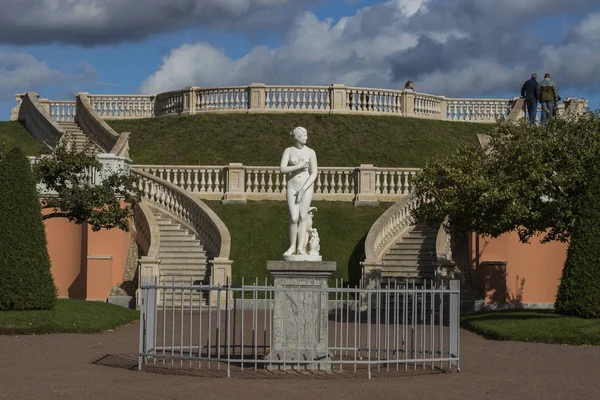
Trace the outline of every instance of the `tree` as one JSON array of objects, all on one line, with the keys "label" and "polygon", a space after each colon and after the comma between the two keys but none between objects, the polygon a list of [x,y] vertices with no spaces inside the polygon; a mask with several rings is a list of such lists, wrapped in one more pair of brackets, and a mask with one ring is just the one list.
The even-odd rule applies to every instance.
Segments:
[{"label": "tree", "polygon": [[20,149],[16,148],[5,154],[1,154],[0,165],[0,310],[52,309],[56,302],[56,290],[50,270],[50,261],[47,249],[45,232],[41,217],[40,204],[29,162]]},{"label": "tree", "polygon": [[589,171],[589,175],[582,194],[578,199],[576,213],[577,218],[573,227],[565,264],[556,300],[555,307],[560,314],[569,315],[585,318],[600,318],[600,201],[600,152]]},{"label": "tree", "polygon": [[419,221],[439,223],[447,217],[445,228],[450,232],[462,234],[474,231],[485,236],[497,237],[504,233],[517,231],[521,242],[527,243],[533,236],[541,236],[542,241],[571,241],[556,301],[557,313],[587,317],[600,317],[600,209],[598,201],[600,194],[600,113],[589,111],[575,119],[561,120],[552,118],[545,127],[521,123],[500,125],[489,134],[490,140],[483,150],[479,147],[463,148],[445,160],[431,160],[414,181],[416,195],[426,199],[414,211],[414,217]]},{"label": "tree", "polygon": [[[132,204],[139,200],[140,195],[134,178],[129,174],[122,171],[105,171],[95,155],[88,149],[80,152],[68,148],[63,144],[58,144],[50,157],[39,157],[33,167],[34,173],[38,182],[58,195],[42,199],[42,207],[52,211],[43,215],[43,219],[63,217],[78,224],[86,223],[90,224],[93,230],[118,228],[128,232],[132,211]],[[98,184],[88,179],[88,172],[95,170],[103,175],[102,182]]]},{"label": "tree", "polygon": [[582,194],[589,172],[588,167],[600,148],[600,114],[596,112],[587,112],[576,119],[561,120],[554,118],[544,127],[523,123],[498,125],[489,135],[490,139],[484,150],[479,147],[462,148],[445,160],[432,159],[414,179],[415,195],[427,198],[414,212],[415,219],[437,224],[447,218],[446,228],[458,233],[477,232],[485,236],[497,237],[506,232],[517,231],[522,242],[528,242],[531,237],[540,235],[543,242],[555,240],[568,241],[576,220],[576,201]]}]

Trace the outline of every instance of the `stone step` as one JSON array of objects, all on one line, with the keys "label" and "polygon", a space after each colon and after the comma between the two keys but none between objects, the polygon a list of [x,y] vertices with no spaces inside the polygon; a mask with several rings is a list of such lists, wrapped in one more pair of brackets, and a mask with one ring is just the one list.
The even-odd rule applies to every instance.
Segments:
[{"label": "stone step", "polygon": [[201,259],[206,258],[206,252],[198,248],[196,248],[186,251],[173,252],[171,251],[163,251],[163,249],[159,249],[158,258],[162,260],[163,259],[187,259],[191,258],[196,259]]},{"label": "stone step", "polygon": [[188,231],[184,229],[170,230],[171,229],[164,230],[159,228],[161,236],[161,237],[166,236],[192,236]]},{"label": "stone step", "polygon": [[409,250],[426,251],[431,251],[435,252],[436,248],[435,244],[431,244],[423,243],[425,244],[407,243],[398,243],[391,249],[405,249]]},{"label": "stone step", "polygon": [[161,265],[182,265],[180,266],[189,265],[197,265],[206,264],[206,258],[204,257],[186,258],[182,258],[178,256],[174,258],[161,258]]},{"label": "stone step", "polygon": [[435,246],[436,241],[435,238],[421,237],[413,237],[409,236],[407,237],[403,237],[399,243],[404,244],[416,244],[431,245]]},{"label": "stone step", "polygon": [[419,252],[409,253],[391,252],[384,255],[383,259],[394,260],[398,260],[431,261],[436,261],[437,257],[434,255],[426,254]]},{"label": "stone step", "polygon": [[193,242],[200,242],[195,238],[196,237],[191,235],[185,236],[164,235],[163,236],[161,231],[161,233],[161,246],[163,242],[185,242],[187,246],[188,245]]},{"label": "stone step", "polygon": [[166,231],[184,231],[189,233],[189,231],[187,229],[183,228],[178,224],[174,224],[170,223],[172,224],[159,224],[159,229],[161,232]]},{"label": "stone step", "polygon": [[200,243],[199,241],[192,242],[188,241],[182,242],[161,242],[159,249],[160,252],[186,252],[191,250],[195,250],[200,249],[198,250],[204,251],[204,247]]}]

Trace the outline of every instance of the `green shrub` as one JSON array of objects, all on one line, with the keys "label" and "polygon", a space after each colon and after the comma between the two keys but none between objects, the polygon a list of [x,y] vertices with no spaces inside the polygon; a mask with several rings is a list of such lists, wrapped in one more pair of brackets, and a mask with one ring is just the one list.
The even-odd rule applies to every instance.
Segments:
[{"label": "green shrub", "polygon": [[561,281],[557,295],[555,306],[557,313],[564,315],[570,315],[585,318],[600,318],[600,178],[600,161],[595,161],[589,171],[588,175],[589,179],[577,203],[576,210],[576,222],[573,230]]},{"label": "green shrub", "polygon": [[50,270],[50,261],[48,253],[44,226],[42,221],[40,204],[29,162],[20,149],[16,148],[1,157],[0,164],[0,310],[51,309],[56,303],[56,290]]}]

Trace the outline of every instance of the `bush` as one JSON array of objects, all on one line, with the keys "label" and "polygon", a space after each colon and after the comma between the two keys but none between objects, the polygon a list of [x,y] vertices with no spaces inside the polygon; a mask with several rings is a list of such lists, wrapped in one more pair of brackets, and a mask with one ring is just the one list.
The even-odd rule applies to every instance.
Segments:
[{"label": "bush", "polygon": [[584,187],[583,193],[579,197],[576,208],[576,218],[558,292],[555,305],[555,309],[559,314],[575,316],[585,318],[600,318],[600,201],[600,163],[597,156],[589,171],[587,183]]},{"label": "bush", "polygon": [[51,309],[56,303],[56,290],[50,270],[50,261],[48,253],[44,226],[42,221],[40,204],[29,161],[17,147],[3,156],[0,162],[0,310]]}]

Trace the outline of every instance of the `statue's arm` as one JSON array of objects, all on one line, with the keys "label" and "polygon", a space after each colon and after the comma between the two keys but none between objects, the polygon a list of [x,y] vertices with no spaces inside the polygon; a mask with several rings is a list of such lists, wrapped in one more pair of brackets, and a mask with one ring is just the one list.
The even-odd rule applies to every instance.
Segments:
[{"label": "statue's arm", "polygon": [[289,164],[290,152],[288,147],[283,153],[280,165],[280,172],[284,173],[288,173],[303,169],[308,168],[308,163],[300,163],[296,165],[287,165]]},{"label": "statue's arm", "polygon": [[316,153],[313,150],[310,160],[310,170],[311,172],[309,176],[304,184],[302,188],[303,191],[305,191],[314,183],[316,179],[318,174]]}]

